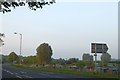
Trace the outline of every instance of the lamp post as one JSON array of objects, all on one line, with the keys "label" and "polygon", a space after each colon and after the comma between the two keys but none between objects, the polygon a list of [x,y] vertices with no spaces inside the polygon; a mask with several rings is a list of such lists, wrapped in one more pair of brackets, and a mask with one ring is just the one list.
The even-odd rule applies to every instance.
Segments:
[{"label": "lamp post", "polygon": [[[21,58],[22,49],[22,34],[14,32],[14,34],[16,34],[20,35],[20,56]],[[21,63],[21,59],[20,60],[20,65]]]},{"label": "lamp post", "polygon": [[5,37],[5,34],[0,33],[0,46],[1,50],[0,50],[2,54],[2,47],[4,44],[4,42],[2,38]]},{"label": "lamp post", "polygon": [[[6,36],[4,35],[6,34],[0,33],[0,53],[3,54],[2,51],[2,47],[4,44],[4,40],[2,39]],[[0,55],[1,60],[0,61],[0,74],[3,74],[2,73],[2,55]],[[0,79],[2,79],[2,76],[0,75]]]}]

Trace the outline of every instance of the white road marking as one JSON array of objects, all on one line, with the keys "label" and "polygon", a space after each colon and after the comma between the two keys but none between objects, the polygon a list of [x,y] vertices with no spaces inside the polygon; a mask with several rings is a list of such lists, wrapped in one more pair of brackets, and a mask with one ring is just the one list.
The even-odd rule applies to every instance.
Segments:
[{"label": "white road marking", "polygon": [[10,74],[14,74],[15,73],[9,72]]},{"label": "white road marking", "polygon": [[24,76],[28,78],[32,78],[32,77],[24,75]]},{"label": "white road marking", "polygon": [[16,76],[16,77],[21,78],[23,78],[17,75]]},{"label": "white road marking", "polygon": [[5,71],[8,72],[9,74],[9,71]]},{"label": "white road marking", "polygon": [[[31,76],[21,75],[28,78],[33,78]],[[21,73],[25,73],[26,75],[27,72],[20,71]],[[20,74],[18,73],[14,73],[18,75]]]},{"label": "white road marking", "polygon": [[[20,76],[23,76],[27,78],[33,78],[30,76],[23,75],[19,76],[17,76],[21,74],[17,73],[13,73],[5,69],[2,70],[16,76],[17,77],[22,79],[22,77]],[[19,71],[22,73],[26,74],[28,72]]]},{"label": "white road marking", "polygon": [[51,75],[43,73],[37,73],[40,75],[51,77],[53,77]]},{"label": "white road marking", "polygon": [[[15,74],[11,72],[4,69],[3,70],[3,71],[7,72],[13,75]],[[16,77],[21,78],[23,78],[17,75],[15,75]]]}]

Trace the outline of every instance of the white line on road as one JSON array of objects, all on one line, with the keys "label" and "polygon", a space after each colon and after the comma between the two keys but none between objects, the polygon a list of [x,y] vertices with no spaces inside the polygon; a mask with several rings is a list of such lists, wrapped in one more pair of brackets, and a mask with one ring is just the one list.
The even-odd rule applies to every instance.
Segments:
[{"label": "white line on road", "polygon": [[[15,74],[7,70],[3,69],[3,71],[7,72],[13,75]],[[15,75],[16,77],[21,78],[23,78],[17,75]]]},{"label": "white line on road", "polygon": [[28,78],[32,78],[32,77],[24,75],[24,76]]},{"label": "white line on road", "polygon": [[23,78],[17,75],[16,76],[16,77],[21,78]]},{"label": "white line on road", "polygon": [[10,74],[14,74],[15,73],[9,72]]}]

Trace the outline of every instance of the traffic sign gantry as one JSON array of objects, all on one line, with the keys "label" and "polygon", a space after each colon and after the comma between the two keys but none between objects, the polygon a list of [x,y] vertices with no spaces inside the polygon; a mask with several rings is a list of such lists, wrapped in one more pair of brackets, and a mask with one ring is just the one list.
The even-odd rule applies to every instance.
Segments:
[{"label": "traffic sign gantry", "polygon": [[107,44],[99,43],[91,43],[91,53],[106,53],[108,50]]}]

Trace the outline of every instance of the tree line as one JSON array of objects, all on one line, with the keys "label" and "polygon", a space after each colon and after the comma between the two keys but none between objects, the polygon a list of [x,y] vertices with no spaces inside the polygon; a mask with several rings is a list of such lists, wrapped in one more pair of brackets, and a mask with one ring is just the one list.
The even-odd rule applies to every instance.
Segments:
[{"label": "tree line", "polygon": [[48,43],[44,43],[39,46],[38,47],[36,50],[37,52],[35,56],[30,56],[26,57],[18,56],[15,52],[11,52],[8,56],[8,59],[10,63],[18,63],[29,64],[33,64],[42,65],[49,64],[51,61],[51,57],[53,53],[52,54],[52,49],[50,45]]},{"label": "tree line", "polygon": [[[85,52],[82,57],[82,60],[80,60],[77,58],[73,58],[65,59],[61,58],[57,59],[52,58],[53,52],[52,48],[51,47],[48,43],[43,43],[39,45],[36,50],[36,55],[32,56],[22,57],[23,56],[18,56],[15,52],[11,52],[8,56],[7,58],[10,63],[15,64],[20,64],[20,63],[24,65],[35,65],[36,67],[39,66],[52,65],[53,67],[58,66],[76,66],[81,69],[82,69],[86,66],[89,68],[93,68],[95,67],[95,63],[93,59],[93,56],[89,54],[85,54]],[[101,61],[97,61],[98,65],[101,66],[107,66],[108,63],[112,61],[110,61],[111,59],[111,55],[108,53],[106,53],[101,56]],[[3,58],[3,59],[7,61],[6,58]],[[112,63],[114,63],[113,61]]]}]

